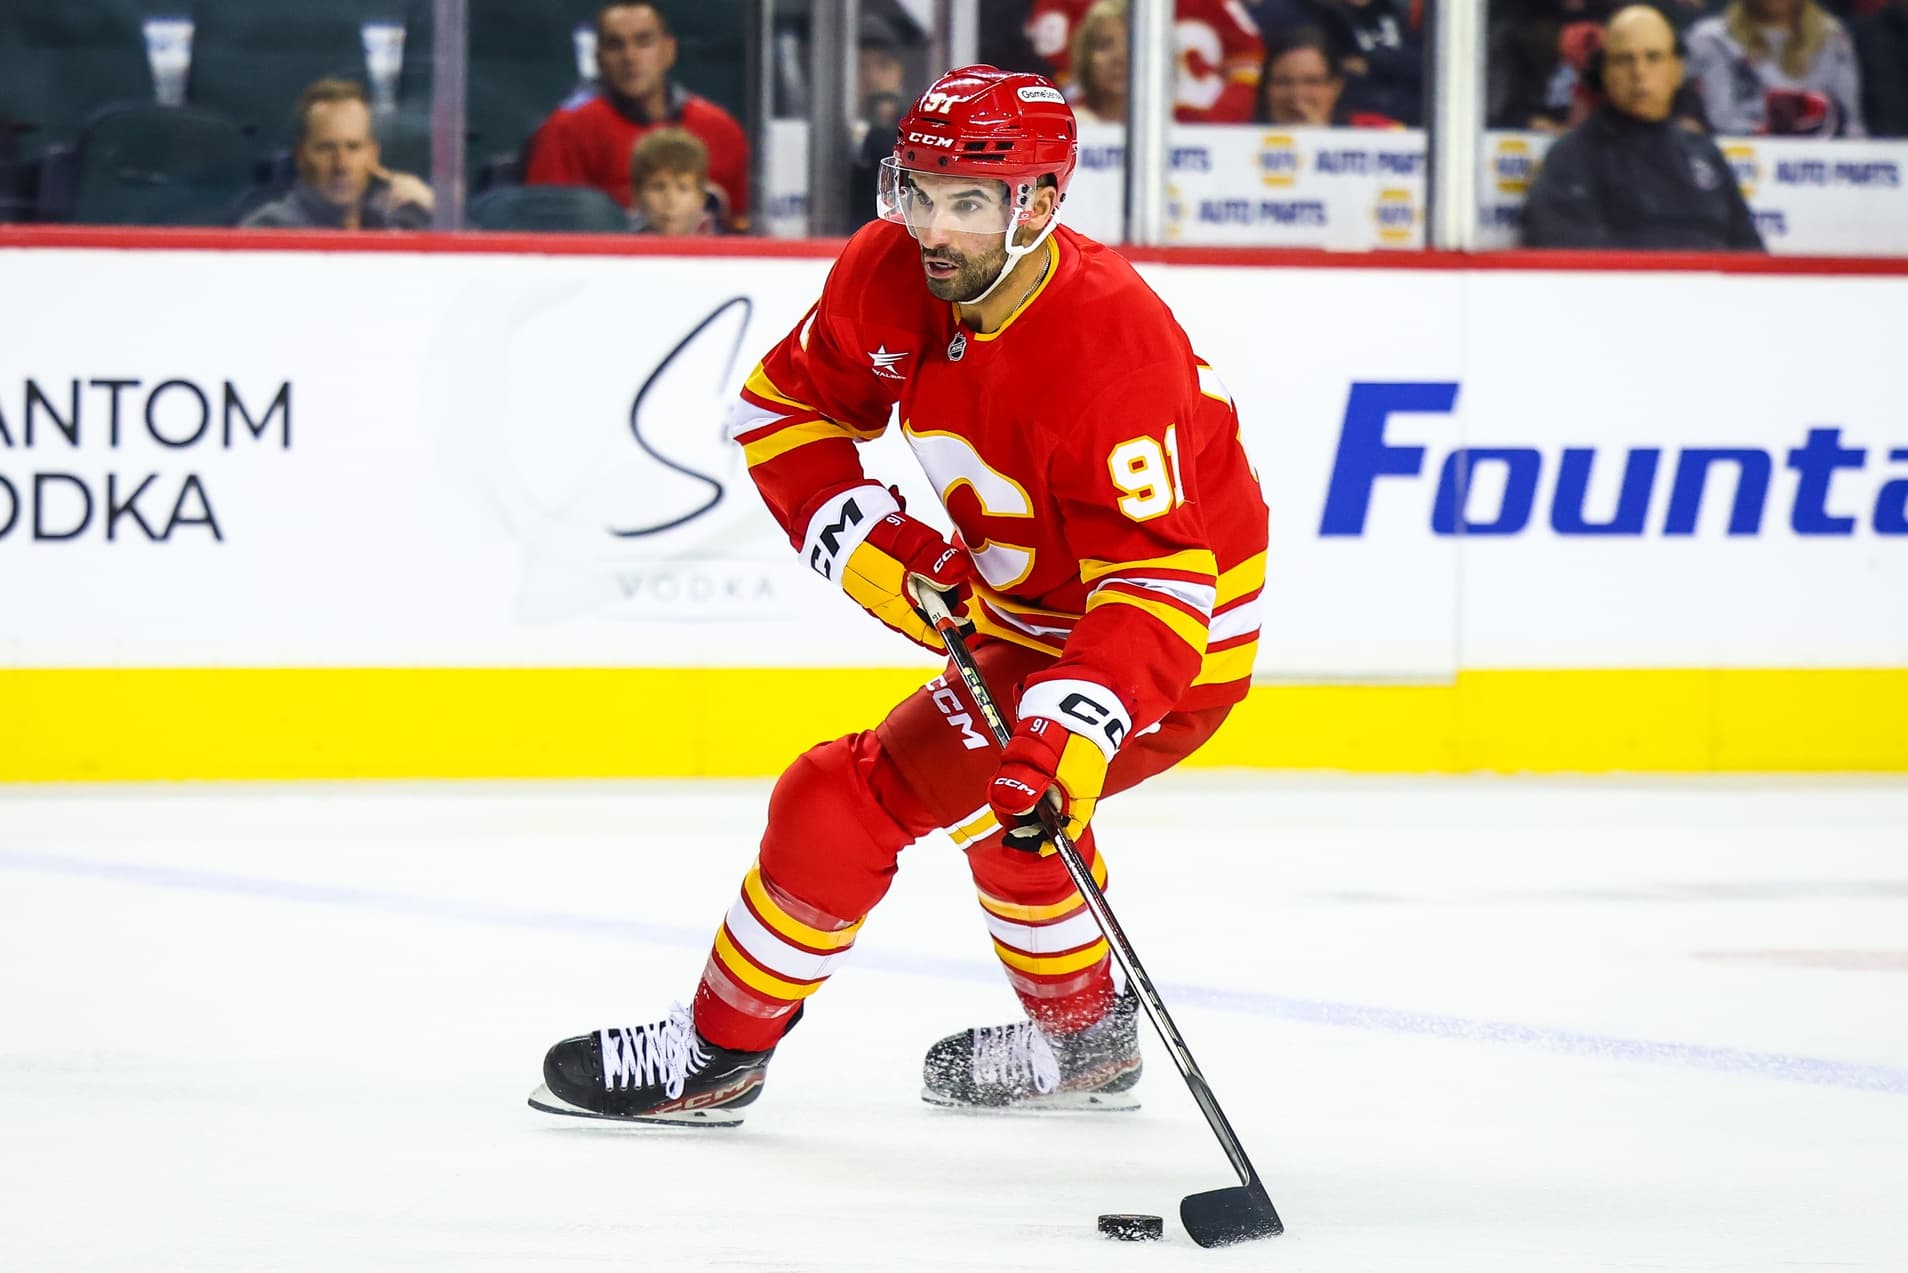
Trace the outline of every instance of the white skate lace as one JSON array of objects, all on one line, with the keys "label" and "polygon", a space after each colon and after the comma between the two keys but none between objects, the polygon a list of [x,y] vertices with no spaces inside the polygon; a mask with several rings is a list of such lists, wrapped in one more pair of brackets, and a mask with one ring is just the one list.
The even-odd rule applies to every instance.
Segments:
[{"label": "white skate lace", "polygon": [[1000,1084],[1015,1087],[1030,1085],[1036,1093],[1046,1094],[1055,1091],[1060,1086],[1061,1076],[1058,1061],[1046,1036],[1031,1022],[1021,1022],[1001,1027],[980,1027],[973,1031],[972,1061],[975,1080],[978,1084]]},{"label": "white skate lace", "polygon": [[620,1028],[600,1030],[604,1082],[607,1090],[649,1084],[662,1084],[669,1099],[680,1098],[688,1072],[708,1064],[710,1057],[697,1034],[688,1010],[677,1002],[666,1019],[656,1024],[632,1029]]}]

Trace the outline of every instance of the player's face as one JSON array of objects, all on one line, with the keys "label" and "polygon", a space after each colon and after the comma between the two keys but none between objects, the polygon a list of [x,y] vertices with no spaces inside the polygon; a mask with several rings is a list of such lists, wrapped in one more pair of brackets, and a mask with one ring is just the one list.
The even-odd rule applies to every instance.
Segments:
[{"label": "player's face", "polygon": [[1006,262],[1005,231],[1011,219],[1005,184],[996,180],[906,172],[900,202],[903,218],[918,242],[928,289],[936,298],[960,302],[980,294],[998,278]]}]

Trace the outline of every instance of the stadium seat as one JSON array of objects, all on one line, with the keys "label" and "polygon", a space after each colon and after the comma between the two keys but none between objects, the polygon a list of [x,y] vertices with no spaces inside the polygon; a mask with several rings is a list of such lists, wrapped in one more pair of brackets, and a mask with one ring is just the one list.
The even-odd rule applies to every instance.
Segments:
[{"label": "stadium seat", "polygon": [[200,108],[141,104],[110,108],[95,115],[80,133],[72,158],[72,190],[69,208],[41,208],[48,219],[62,212],[73,221],[92,224],[184,225],[225,225],[251,185],[255,151],[235,123],[221,114]]},{"label": "stadium seat", "polygon": [[608,195],[589,188],[544,186],[515,186],[493,189],[472,200],[466,212],[470,228],[487,230],[560,231],[605,233],[629,231],[629,215]]},{"label": "stadium seat", "polygon": [[0,119],[9,121],[20,161],[31,162],[53,146],[70,143],[92,111],[117,102],[153,102],[153,84],[141,26],[141,6],[131,0],[3,0],[0,4]]},{"label": "stadium seat", "polygon": [[268,149],[289,146],[294,132],[293,112],[299,95],[314,80],[328,77],[367,80],[361,25],[368,18],[404,19],[405,0],[236,0],[197,0],[188,102],[227,114]]},{"label": "stadium seat", "polygon": [[543,120],[579,87],[573,32],[577,19],[574,5],[554,4],[525,5],[519,0],[470,0],[469,65],[467,88],[467,119],[472,177],[494,165],[516,159]]},{"label": "stadium seat", "polygon": [[746,121],[746,60],[747,0],[697,0],[693,3],[672,3],[665,8],[679,45],[674,77],[691,91],[716,102],[739,121]]}]

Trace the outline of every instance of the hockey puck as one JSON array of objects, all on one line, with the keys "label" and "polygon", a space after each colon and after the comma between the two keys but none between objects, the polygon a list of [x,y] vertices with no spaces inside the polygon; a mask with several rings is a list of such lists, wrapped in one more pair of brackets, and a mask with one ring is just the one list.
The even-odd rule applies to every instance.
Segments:
[{"label": "hockey puck", "polygon": [[1123,1241],[1138,1241],[1157,1240],[1163,1237],[1163,1219],[1160,1215],[1137,1214],[1105,1214],[1098,1217],[1097,1226],[1100,1233],[1107,1237]]}]

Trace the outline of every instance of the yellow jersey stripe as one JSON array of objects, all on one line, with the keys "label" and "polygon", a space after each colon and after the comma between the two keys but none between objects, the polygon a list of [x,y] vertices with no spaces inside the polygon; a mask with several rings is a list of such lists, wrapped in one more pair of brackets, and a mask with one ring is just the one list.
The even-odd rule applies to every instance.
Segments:
[{"label": "yellow jersey stripe", "polygon": [[1265,575],[1266,553],[1262,552],[1230,568],[1218,576],[1216,591],[1215,608],[1264,587]]},{"label": "yellow jersey stripe", "polygon": [[1057,956],[1030,956],[1014,950],[995,940],[994,945],[996,954],[1003,963],[1020,971],[1038,975],[1063,975],[1078,972],[1091,967],[1107,956],[1107,944],[1103,938],[1077,951]]},{"label": "yellow jersey stripe", "polygon": [[[1048,253],[1048,264],[1042,278],[1033,291],[1020,302],[995,331],[987,333],[971,333],[974,339],[984,342],[996,339],[1006,331],[1016,319],[1036,302],[1058,272],[1060,251],[1057,239],[1049,237],[1047,241]],[[959,306],[955,306],[955,322],[960,323]]]},{"label": "yellow jersey stripe", "polygon": [[817,412],[817,408],[789,397],[781,392],[768,377],[763,364],[758,362],[745,382],[745,389],[761,398],[805,412]]},{"label": "yellow jersey stripe", "polygon": [[1004,623],[994,620],[982,607],[971,607],[967,616],[979,633],[991,636],[1056,657],[1062,656],[1063,650],[1060,644],[1042,641]]},{"label": "yellow jersey stripe", "polygon": [[973,841],[983,838],[999,827],[998,820],[990,809],[983,812],[965,824],[949,829],[948,835],[959,846],[964,846]]},{"label": "yellow jersey stripe", "polygon": [[1128,593],[1103,589],[1090,596],[1087,605],[1088,613],[1105,604],[1129,605],[1148,614],[1163,624],[1195,651],[1203,653],[1207,643],[1207,624],[1169,603],[1139,597]]},{"label": "yellow jersey stripe", "polygon": [[1211,576],[1218,574],[1214,553],[1206,549],[1189,549],[1165,557],[1125,562],[1110,562],[1092,559],[1081,562],[1080,575],[1082,583],[1089,585],[1108,575],[1151,570],[1167,570]]},{"label": "yellow jersey stripe", "polygon": [[868,436],[839,423],[823,419],[791,425],[743,445],[747,465],[752,468],[809,443],[835,438],[846,438],[852,441]]},{"label": "yellow jersey stripe", "polygon": [[756,914],[772,931],[793,943],[820,951],[834,951],[851,945],[865,918],[839,930],[826,931],[815,928],[789,915],[770,895],[761,879],[759,864],[751,866],[744,879],[743,889]]},{"label": "yellow jersey stripe", "polygon": [[1194,686],[1229,682],[1243,679],[1251,675],[1259,641],[1255,638],[1243,644],[1223,651],[1209,653],[1204,657],[1200,670],[1192,682]]}]

